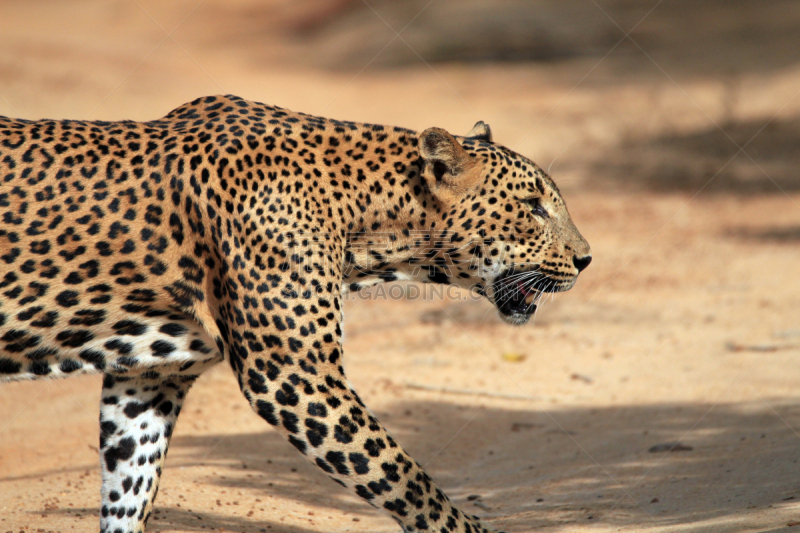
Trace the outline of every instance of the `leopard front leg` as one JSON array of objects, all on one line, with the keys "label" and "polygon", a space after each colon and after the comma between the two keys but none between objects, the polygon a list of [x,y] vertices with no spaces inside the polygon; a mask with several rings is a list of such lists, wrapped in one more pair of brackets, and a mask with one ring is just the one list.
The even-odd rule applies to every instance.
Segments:
[{"label": "leopard front leg", "polygon": [[102,473],[102,502],[100,524],[100,531],[104,533],[143,533],[158,490],[158,485],[169,442],[185,396],[198,375],[184,375],[162,376],[153,373],[128,377],[105,375],[101,403],[100,426],[100,446]]},{"label": "leopard front leg", "polygon": [[230,363],[237,374],[240,387],[256,413],[287,436],[292,445],[340,484],[352,488],[365,501],[390,513],[406,533],[419,531],[487,533],[493,531],[481,523],[479,519],[458,510],[418,464],[400,447],[362,402],[358,395],[348,384],[343,372],[340,321],[340,302],[337,296],[330,299],[304,300],[282,300],[280,306],[273,301],[277,310],[287,309],[289,313],[255,316],[239,325],[231,324],[230,331],[222,333],[228,339]]}]

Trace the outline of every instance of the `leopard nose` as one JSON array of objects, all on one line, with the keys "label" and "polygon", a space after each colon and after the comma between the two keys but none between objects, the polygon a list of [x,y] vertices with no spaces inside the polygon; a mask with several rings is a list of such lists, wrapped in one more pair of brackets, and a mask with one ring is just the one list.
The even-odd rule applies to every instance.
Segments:
[{"label": "leopard nose", "polygon": [[592,255],[588,255],[583,257],[573,256],[573,263],[580,273],[582,271],[588,267],[592,260]]}]

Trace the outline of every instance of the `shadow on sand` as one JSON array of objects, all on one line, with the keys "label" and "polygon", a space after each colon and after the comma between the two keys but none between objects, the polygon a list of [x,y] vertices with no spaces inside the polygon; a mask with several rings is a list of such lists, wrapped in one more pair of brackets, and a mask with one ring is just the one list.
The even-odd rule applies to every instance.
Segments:
[{"label": "shadow on sand", "polygon": [[[703,532],[715,527],[714,531],[741,531],[757,525],[750,513],[792,503],[800,494],[800,443],[793,427],[800,423],[800,404],[776,399],[750,404],[666,404],[592,408],[538,410],[519,402],[511,408],[475,407],[432,401],[403,401],[376,415],[385,421],[399,442],[418,460],[465,511],[485,516],[490,522],[509,531],[528,531],[532,528],[568,528],[596,523],[622,527],[670,527],[670,531]],[[274,431],[234,435],[179,436],[174,439],[168,469],[213,464],[216,472],[205,481],[221,490],[241,489],[298,500],[321,510],[316,514],[362,516],[373,511],[302,458]],[[152,529],[190,531],[214,529],[254,532],[267,530],[308,533],[314,530],[288,527],[268,512],[233,517],[216,514],[213,510],[191,511],[161,505],[151,525]],[[692,450],[652,453],[651,447],[679,442]],[[480,508],[466,498],[473,493],[481,495]],[[715,521],[724,519],[730,522],[728,530]]]},{"label": "shadow on sand", "polygon": [[[646,189],[658,192],[670,192],[677,191],[693,193],[773,194],[794,193],[800,190],[800,153],[796,148],[800,143],[800,118],[782,120],[765,117],[758,120],[735,122],[721,125],[721,129],[713,125],[704,130],[683,135],[671,135],[627,143],[595,165],[595,171],[623,187]],[[782,238],[793,238],[790,232]],[[780,240],[781,236],[777,234],[772,238]]]}]

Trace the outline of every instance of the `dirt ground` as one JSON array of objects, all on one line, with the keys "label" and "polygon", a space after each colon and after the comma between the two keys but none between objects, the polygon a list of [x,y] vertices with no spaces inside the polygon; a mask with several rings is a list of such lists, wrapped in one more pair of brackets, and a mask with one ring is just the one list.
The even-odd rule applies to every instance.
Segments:
[{"label": "dirt ground", "polygon": [[[800,269],[800,15],[791,1],[597,1],[592,0],[373,2],[338,0],[36,1],[2,3],[0,21],[0,114],[30,118],[153,119],[202,94],[229,93],[314,114],[423,129],[435,125],[464,134],[477,119],[491,124],[496,140],[551,168],[576,223],[593,247],[594,260],[573,289],[542,306],[533,325],[515,329],[500,322],[490,304],[454,290],[444,295],[402,287],[351,299],[346,306],[345,364],[351,381],[381,421],[460,506],[510,533],[531,531],[754,532],[800,531]],[[220,366],[201,379],[190,394],[174,437],[149,532],[395,532],[396,524],[329,480],[250,410],[227,367]],[[97,526],[100,478],[97,451],[100,377],[0,385],[0,532],[94,531]]]}]

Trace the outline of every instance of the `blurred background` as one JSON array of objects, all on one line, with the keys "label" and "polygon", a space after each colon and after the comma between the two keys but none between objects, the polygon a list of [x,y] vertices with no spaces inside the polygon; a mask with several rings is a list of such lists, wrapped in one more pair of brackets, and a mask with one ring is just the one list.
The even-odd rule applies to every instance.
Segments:
[{"label": "blurred background", "polygon": [[[497,141],[531,158],[554,175],[577,225],[593,247],[594,259],[573,290],[542,305],[533,325],[513,329],[498,320],[491,305],[457,294],[391,300],[375,294],[346,303],[346,365],[352,383],[386,426],[462,507],[509,531],[800,532],[800,280],[800,6],[796,0],[325,0],[7,0],[0,3],[0,114],[30,119],[152,120],[201,95],[227,93],[312,114],[421,129],[436,125],[464,135],[478,119],[490,123]],[[395,524],[327,480],[250,411],[225,367],[202,378],[189,398],[175,436],[151,531],[396,531]],[[0,530],[91,531],[99,502],[96,429],[99,377],[2,385],[0,398]]]}]

